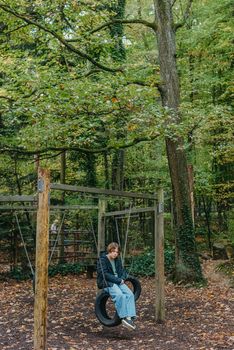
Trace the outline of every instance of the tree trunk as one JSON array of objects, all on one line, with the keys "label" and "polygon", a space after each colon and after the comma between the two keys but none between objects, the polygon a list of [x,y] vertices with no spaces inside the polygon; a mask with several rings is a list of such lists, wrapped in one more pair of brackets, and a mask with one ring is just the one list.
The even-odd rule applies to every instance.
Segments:
[{"label": "tree trunk", "polygon": [[[175,279],[185,281],[198,281],[202,279],[201,267],[197,254],[191,212],[191,207],[189,187],[188,172],[187,162],[185,152],[183,145],[183,140],[177,136],[172,137],[174,138],[166,137],[166,147],[172,186],[174,206],[175,210],[174,214],[175,228],[176,254],[176,258]],[[155,0],[155,8],[157,24],[157,36],[159,56],[160,71],[162,82],[161,96],[163,106],[169,109],[170,119],[166,122],[180,124],[179,106],[180,102],[180,94],[179,81],[176,63],[176,46],[175,33],[173,29],[173,22],[171,5],[171,1],[167,0]]]},{"label": "tree trunk", "polygon": [[[121,23],[115,23],[114,25],[110,26],[110,32],[111,36],[114,40],[114,47],[112,47],[111,54],[114,60],[122,62],[121,61],[125,60],[126,56],[126,53],[122,38],[123,38],[124,32],[123,24]],[[120,19],[124,18],[124,16],[126,0],[118,0],[114,2],[110,2],[110,3],[112,5],[108,6],[111,12],[112,10],[115,14],[113,19]]]},{"label": "tree trunk", "polygon": [[108,156],[107,152],[105,152],[103,153],[104,161],[104,165],[105,181],[105,188],[108,189],[110,188],[110,182],[109,169],[109,165]]},{"label": "tree trunk", "polygon": [[207,198],[203,195],[202,194],[203,208],[204,206],[205,219],[207,227],[207,237],[208,245],[210,253],[211,253],[212,248],[212,244],[211,239],[212,234],[210,226],[211,216],[211,203],[212,205],[211,199]]},{"label": "tree trunk", "polygon": [[[111,168],[111,188],[115,190],[124,191],[124,172],[125,150],[123,149],[113,151],[113,154]],[[111,54],[114,61],[119,62],[123,62],[126,57],[126,53],[125,48],[123,42],[124,31],[124,27],[122,23],[114,23],[110,28],[110,33],[111,37],[114,41],[114,46],[112,47]],[[110,3],[110,13],[112,12],[116,14],[112,17],[115,19],[124,19],[126,0],[117,0]],[[112,227],[109,234],[113,236],[113,240],[117,240],[117,236],[116,225],[115,220],[112,220]],[[123,222],[121,219],[118,226],[120,241],[123,242]],[[116,137],[120,139],[125,136],[121,130]],[[116,210],[122,210],[122,204],[118,202]],[[122,121],[121,116],[118,121],[120,127]]]},{"label": "tree trunk", "polygon": [[[124,186],[124,167],[125,149],[115,150],[113,155],[112,164],[112,189],[119,190],[119,191],[123,190]],[[124,27],[122,23],[114,23],[110,28],[110,34],[115,44],[111,51],[112,56],[115,61],[123,62],[125,60],[126,56],[125,48],[123,44]],[[126,1],[124,0],[118,0],[111,3],[110,10],[115,13],[114,18],[120,19],[124,18],[125,9],[125,5]],[[121,138],[124,136],[122,132],[120,132],[119,137]],[[118,122],[121,123],[121,118]]]},{"label": "tree trunk", "polygon": [[96,155],[94,154],[85,153],[85,160],[86,164],[85,169],[86,167],[86,182],[85,180],[86,186],[95,187],[97,186],[97,180],[96,163]]},{"label": "tree trunk", "polygon": [[124,166],[125,150],[116,150],[114,153],[112,163],[112,189],[122,191],[124,190]]}]

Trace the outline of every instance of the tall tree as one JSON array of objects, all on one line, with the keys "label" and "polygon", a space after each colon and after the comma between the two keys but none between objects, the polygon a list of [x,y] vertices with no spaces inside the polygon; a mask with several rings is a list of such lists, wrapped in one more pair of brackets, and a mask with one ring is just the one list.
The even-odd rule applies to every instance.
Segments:
[{"label": "tall tree", "polygon": [[[191,207],[189,185],[188,169],[184,147],[182,138],[176,136],[166,138],[166,147],[171,179],[173,193],[176,249],[176,263],[175,276],[177,280],[185,280],[198,281],[202,279],[201,267],[196,249],[195,239],[191,211]],[[179,80],[176,62],[176,47],[175,28],[173,20],[172,8],[172,4],[170,0],[154,0],[157,29],[156,33],[158,45],[158,52],[162,85],[160,90],[163,106],[169,110],[169,114],[168,123],[180,124],[181,120],[179,109],[180,103],[180,93]]]},{"label": "tall tree", "polygon": [[[0,3],[0,8],[16,19],[11,28],[11,33],[21,29],[24,22],[23,34],[28,34],[31,42],[37,35],[39,43],[35,53],[42,55],[38,59],[41,65],[40,69],[31,68],[31,73],[36,71],[40,77],[42,89],[36,93],[37,103],[41,108],[34,113],[35,101],[31,101],[31,110],[25,109],[22,101],[21,113],[28,113],[30,124],[28,129],[29,135],[35,134],[35,130],[43,130],[46,134],[37,133],[37,137],[45,147],[45,153],[48,149],[58,151],[66,142],[65,150],[79,148],[80,144],[86,146],[92,152],[95,147],[100,146],[103,137],[112,148],[134,144],[135,140],[139,142],[145,134],[149,135],[148,140],[158,134],[157,128],[150,132],[161,120],[156,118],[158,111],[151,109],[154,113],[152,120],[146,102],[140,104],[137,98],[141,94],[132,88],[126,89],[127,79],[112,75],[111,84],[114,81],[123,83],[117,92],[122,100],[118,104],[118,99],[109,94],[114,90],[107,78],[102,80],[101,93],[91,89],[87,82],[82,85],[77,77],[77,72],[85,71],[86,76],[93,74],[95,65],[97,71],[117,72],[122,70],[100,64],[102,57],[113,64],[108,56],[112,56],[110,46],[105,49],[104,42],[109,42],[105,32],[103,41],[101,35],[97,35],[98,30],[93,30],[93,22],[98,26],[101,19],[108,21],[108,15],[94,17],[93,21],[88,20],[94,13],[92,3],[77,5],[75,1],[61,9],[60,2],[56,1],[52,10],[49,1],[42,6],[35,3],[29,12],[25,6],[18,11],[18,6],[11,6]],[[176,135],[166,136],[166,145],[174,198],[177,255],[176,274],[177,279],[199,280],[202,276],[196,251],[191,214],[188,180],[187,164],[182,139]],[[176,64],[175,29],[172,13],[172,2],[168,0],[154,0],[156,20],[152,23],[142,20],[123,19],[116,17],[104,25],[113,29],[113,25],[119,23],[141,23],[154,30],[157,36],[161,79],[160,90],[164,111],[163,116],[167,116],[166,124],[180,126],[181,118],[179,113],[180,101],[179,81]],[[43,69],[45,63],[49,69],[52,65],[55,73],[59,70],[59,75],[50,74],[49,79],[47,69],[45,78]],[[57,57],[57,53],[61,51],[66,65],[60,70],[61,61]],[[122,145],[118,138],[119,131],[123,131],[123,138]],[[117,122],[120,116],[123,123],[120,128]],[[52,140],[48,138],[49,131],[55,136]],[[87,33],[95,35],[87,41]],[[104,10],[109,2],[102,1]],[[49,42],[49,48],[42,45],[45,41]],[[100,129],[101,118],[105,127]],[[79,16],[79,26],[77,26],[77,12]],[[46,89],[53,84],[55,87],[50,90]],[[128,141],[124,140],[128,129]],[[52,54],[53,62],[47,58]],[[137,82],[143,85],[148,85],[141,81]],[[99,77],[98,83],[103,79]],[[100,31],[104,26],[99,26]],[[87,65],[87,59],[91,64]],[[32,25],[35,30],[31,31]],[[98,151],[104,150],[99,147]],[[114,121],[110,127],[110,122]],[[148,88],[150,91],[151,83]]]},{"label": "tall tree", "polygon": [[[230,211],[233,194],[233,126],[231,94],[233,62],[230,58],[233,54],[232,40],[233,36],[233,16],[232,12],[233,4],[232,0],[208,0],[201,3],[194,2],[192,13],[185,26],[179,30],[177,38],[178,48],[177,53],[181,78],[182,106],[183,113],[190,121],[190,140],[193,144],[192,159],[193,157],[196,180],[197,200],[203,200],[208,236],[211,245],[215,233],[219,234],[230,229]],[[210,220],[217,221],[215,225],[210,225]],[[207,215],[212,207],[213,214]],[[216,206],[218,215],[213,213]]]},{"label": "tall tree", "polygon": [[[114,150],[112,160],[112,189],[123,190],[124,182],[124,168],[125,150]],[[114,23],[114,24],[110,26],[110,32],[111,36],[114,41],[114,45],[111,51],[112,56],[114,61],[124,62],[126,55],[125,48],[123,44],[124,27],[122,23]],[[111,4],[110,9],[115,14],[114,19],[120,20],[124,18],[125,10],[125,6],[126,0],[117,0]],[[119,137],[120,139],[123,138],[122,132],[120,130]]]}]

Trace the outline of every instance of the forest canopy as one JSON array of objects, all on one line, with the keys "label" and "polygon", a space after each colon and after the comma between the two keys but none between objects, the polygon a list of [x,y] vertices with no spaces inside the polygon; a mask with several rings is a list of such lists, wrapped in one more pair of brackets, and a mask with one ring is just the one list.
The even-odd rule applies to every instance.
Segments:
[{"label": "forest canopy", "polygon": [[[232,35],[233,31],[232,10],[232,0],[165,1],[171,14],[171,30],[175,38],[175,53],[172,57],[178,77],[178,103],[171,105],[165,92],[162,52],[160,44],[160,4],[156,1],[145,0],[131,1],[78,1],[74,0],[36,1],[25,0],[8,2],[1,0],[0,5],[0,43],[1,47],[0,62],[0,181],[2,193],[30,193],[34,190],[36,173],[35,160],[42,166],[50,168],[52,179],[58,181],[61,174],[61,155],[65,154],[66,160],[64,182],[71,184],[78,184],[133,191],[155,192],[162,185],[166,194],[166,211],[171,212],[171,199],[173,199],[179,219],[177,198],[170,157],[169,144],[175,145],[176,153],[187,159],[188,166],[193,169],[195,236],[202,234],[209,245],[217,237],[223,237],[232,243],[233,219],[232,205],[233,201],[233,115],[232,104],[233,90],[232,79],[233,62]],[[177,234],[177,226],[184,225],[184,218],[182,223],[175,223],[176,230],[169,233],[169,238]]]}]

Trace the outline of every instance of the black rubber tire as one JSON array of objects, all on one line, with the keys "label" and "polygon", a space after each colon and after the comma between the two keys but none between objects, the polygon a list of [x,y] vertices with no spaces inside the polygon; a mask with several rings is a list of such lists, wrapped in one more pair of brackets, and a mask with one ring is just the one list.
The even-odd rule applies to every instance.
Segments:
[{"label": "black rubber tire", "polygon": [[[121,324],[121,320],[119,317],[117,312],[115,312],[114,316],[111,318],[108,314],[107,310],[106,309],[106,305],[107,301],[110,296],[106,291],[102,290],[97,294],[97,296],[95,302],[95,312],[96,316],[100,322],[102,324],[107,327],[113,327],[117,326]],[[130,276],[125,280],[131,282],[132,284],[135,301],[138,300],[139,297],[141,293],[141,286],[140,282],[134,277]]]},{"label": "black rubber tire", "polygon": [[110,297],[109,293],[108,293],[103,290],[99,292],[96,298],[95,305],[95,312],[96,316],[100,322],[102,324],[107,327],[113,327],[118,325],[122,322],[121,321],[116,311],[115,313],[113,317],[114,318],[109,317],[109,316],[106,310],[106,304],[109,297],[110,299]]},{"label": "black rubber tire", "polygon": [[139,298],[141,293],[141,285],[139,281],[136,277],[131,276],[127,276],[129,277],[124,281],[128,281],[131,282],[133,288],[133,292],[135,300],[136,302]]}]

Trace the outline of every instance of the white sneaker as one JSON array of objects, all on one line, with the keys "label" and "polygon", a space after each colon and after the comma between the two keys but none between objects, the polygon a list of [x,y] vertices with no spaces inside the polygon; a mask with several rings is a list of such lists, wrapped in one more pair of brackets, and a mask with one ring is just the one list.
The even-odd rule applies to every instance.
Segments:
[{"label": "white sneaker", "polygon": [[127,328],[133,330],[137,329],[136,328],[136,327],[134,323],[131,319],[124,318],[123,320],[122,318],[122,325]]}]

